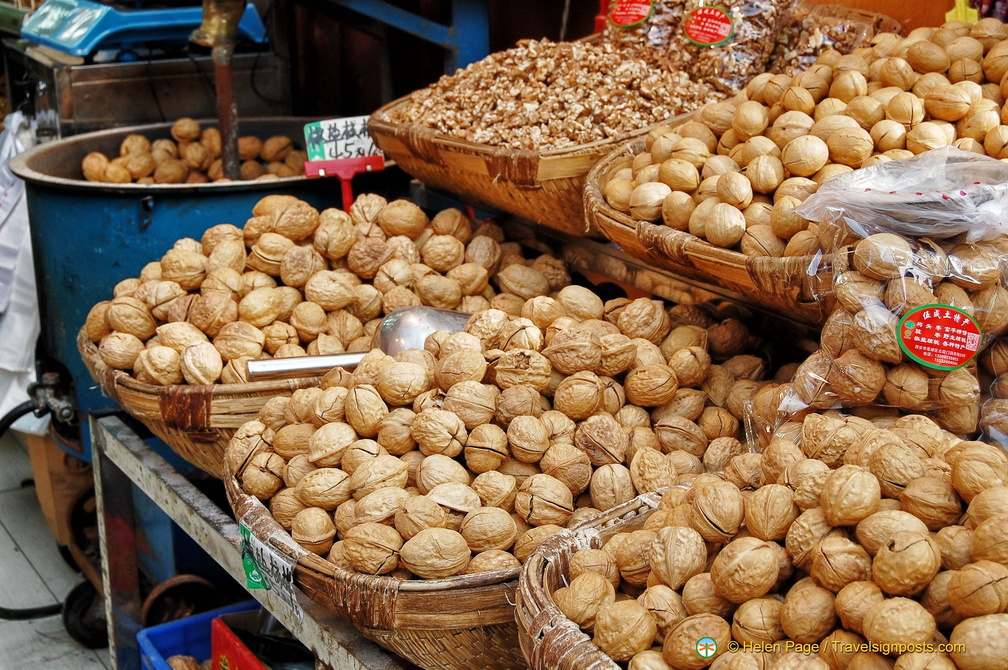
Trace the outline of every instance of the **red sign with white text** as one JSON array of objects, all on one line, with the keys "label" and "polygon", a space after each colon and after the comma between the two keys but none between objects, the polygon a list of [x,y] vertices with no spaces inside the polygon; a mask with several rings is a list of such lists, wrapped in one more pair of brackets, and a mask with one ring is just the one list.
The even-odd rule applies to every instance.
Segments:
[{"label": "red sign with white text", "polygon": [[652,0],[618,0],[614,6],[609,10],[609,20],[615,25],[621,27],[630,27],[641,23],[647,20],[651,15],[653,11],[653,4]]},{"label": "red sign with white text", "polygon": [[718,7],[704,6],[690,12],[684,21],[683,29],[688,40],[693,43],[700,46],[715,46],[730,41],[734,34],[734,27],[731,17],[728,12]]}]

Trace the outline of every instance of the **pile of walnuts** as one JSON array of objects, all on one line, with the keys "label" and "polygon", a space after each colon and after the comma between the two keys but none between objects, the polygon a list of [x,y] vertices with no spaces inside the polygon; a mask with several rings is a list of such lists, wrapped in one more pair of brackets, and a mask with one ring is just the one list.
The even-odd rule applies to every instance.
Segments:
[{"label": "pile of walnuts", "polygon": [[999,158],[1008,157],[1008,127],[1005,123],[1004,75],[1008,70],[1008,26],[995,19],[985,19],[971,26],[953,21],[940,28],[918,28],[904,39],[888,32],[876,35],[872,45],[845,55],[831,49],[823,52],[815,65],[795,76],[765,73],[754,77],[737,97],[702,107],[693,121],[674,128],[666,126],[650,131],[644,152],[635,156],[632,166],[616,171],[603,186],[608,205],[641,221],[659,221],[723,247],[754,256],[805,256],[821,248],[816,227],[793,211],[830,176],[949,145]]},{"label": "pile of walnuts", "polygon": [[[493,308],[474,313],[461,333],[432,333],[422,350],[408,350],[393,357],[372,349],[352,373],[338,368],[325,375],[320,386],[269,400],[257,419],[241,426],[228,446],[225,462],[244,490],[267,504],[274,517],[302,547],[355,572],[434,579],[467,573],[515,568],[547,537],[594,514],[705,472],[719,472],[742,488],[751,482],[753,456],[742,443],[745,404],[767,374],[763,359],[752,354],[754,337],[734,316],[718,320],[697,306],[668,306],[649,298],[603,300],[586,287],[569,285],[548,294],[529,295],[516,314]],[[516,263],[507,267],[507,280],[549,291],[536,269]]]},{"label": "pile of walnuts", "polygon": [[364,193],[347,212],[332,208],[321,211],[291,196],[269,195],[256,204],[243,228],[224,223],[209,228],[200,239],[182,238],[160,260],[146,264],[139,277],[123,280],[113,289],[114,298],[94,305],[84,326],[106,366],[131,372],[141,381],[161,385],[247,382],[245,364],[249,359],[368,351],[381,317],[397,308],[420,304],[472,313],[492,306],[517,315],[526,298],[542,294],[570,282],[564,263],[546,254],[526,263],[517,244],[505,242],[501,228],[490,223],[475,228],[459,210],[447,209],[431,218],[414,203]]},{"label": "pile of walnuts", "polygon": [[[1002,449],[983,442],[961,440],[922,415],[868,419],[834,413],[813,414],[781,428],[762,452],[752,454],[753,477],[746,485],[711,474],[681,476],[646,521],[609,534],[601,548],[576,551],[569,560],[568,585],[553,592],[555,604],[616,661],[629,661],[629,668],[945,668],[965,670],[1004,668],[1008,653],[1008,533],[1008,457]],[[716,641],[717,655],[703,659],[697,652],[697,641],[706,636]]]},{"label": "pile of walnuts", "polygon": [[[198,122],[190,118],[180,118],[170,128],[171,138],[149,139],[143,135],[131,134],[124,138],[120,146],[120,155],[111,159],[102,152],[94,151],[87,154],[81,162],[82,175],[87,181],[107,183],[172,184],[188,183],[193,184],[226,181],[222,158],[222,140],[220,132],[215,128],[201,128]],[[282,178],[303,175],[307,153],[295,148],[290,137],[277,135],[263,140],[254,136],[243,136],[238,139],[241,180]]]}]

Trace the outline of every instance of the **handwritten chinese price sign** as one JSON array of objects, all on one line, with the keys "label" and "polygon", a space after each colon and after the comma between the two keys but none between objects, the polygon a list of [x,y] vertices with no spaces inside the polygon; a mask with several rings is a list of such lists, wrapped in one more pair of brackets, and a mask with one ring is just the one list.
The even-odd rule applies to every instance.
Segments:
[{"label": "handwritten chinese price sign", "polygon": [[307,152],[309,161],[321,161],[381,155],[367,129],[368,116],[355,116],[328,120],[306,124],[304,128]]},{"label": "handwritten chinese price sign", "polygon": [[609,12],[609,19],[612,24],[619,27],[631,27],[642,23],[651,17],[654,7],[652,0],[619,0],[611,8]]},{"label": "handwritten chinese price sign", "polygon": [[722,8],[710,6],[705,6],[696,9],[689,13],[683,23],[683,30],[688,40],[697,46],[717,46],[729,42],[734,35],[734,25],[730,14]]},{"label": "handwritten chinese price sign", "polygon": [[908,357],[920,364],[937,370],[953,370],[966,364],[977,354],[982,338],[982,331],[974,319],[967,313],[946,305],[926,305],[908,312],[899,323],[898,340],[901,347]]}]

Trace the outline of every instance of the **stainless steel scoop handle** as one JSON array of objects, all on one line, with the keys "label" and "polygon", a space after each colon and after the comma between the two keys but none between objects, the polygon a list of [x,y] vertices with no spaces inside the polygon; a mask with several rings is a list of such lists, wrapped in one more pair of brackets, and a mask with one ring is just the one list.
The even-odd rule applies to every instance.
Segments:
[{"label": "stainless steel scoop handle", "polygon": [[366,353],[344,353],[330,355],[269,359],[251,360],[247,362],[247,374],[249,381],[259,381],[319,376],[323,375],[336,367],[353,368],[357,366],[363,358]]},{"label": "stainless steel scoop handle", "polygon": [[[414,306],[397,309],[383,319],[376,333],[375,345],[390,356],[408,349],[422,349],[427,336],[438,330],[456,332],[463,329],[469,318],[468,314],[424,306]],[[247,361],[247,373],[249,381],[284,379],[322,375],[335,367],[354,368],[363,358],[365,353],[345,353],[330,355],[322,355]]]}]

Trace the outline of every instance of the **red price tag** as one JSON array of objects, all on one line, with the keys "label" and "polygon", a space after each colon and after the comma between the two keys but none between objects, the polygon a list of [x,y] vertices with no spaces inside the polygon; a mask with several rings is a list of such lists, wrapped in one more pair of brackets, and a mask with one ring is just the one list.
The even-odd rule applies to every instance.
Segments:
[{"label": "red price tag", "polygon": [[619,27],[631,27],[644,22],[653,14],[653,0],[617,0],[616,4],[612,6],[609,12],[609,18],[610,22]]},{"label": "red price tag", "polygon": [[982,331],[972,316],[951,306],[934,304],[917,308],[909,312],[900,320],[897,340],[908,357],[924,366],[941,370],[953,370],[966,364],[976,355],[981,343]]},{"label": "red price tag", "polygon": [[728,12],[718,7],[704,6],[690,12],[683,23],[683,29],[686,36],[689,41],[699,46],[716,46],[730,41],[734,35],[734,27],[732,19]]}]

